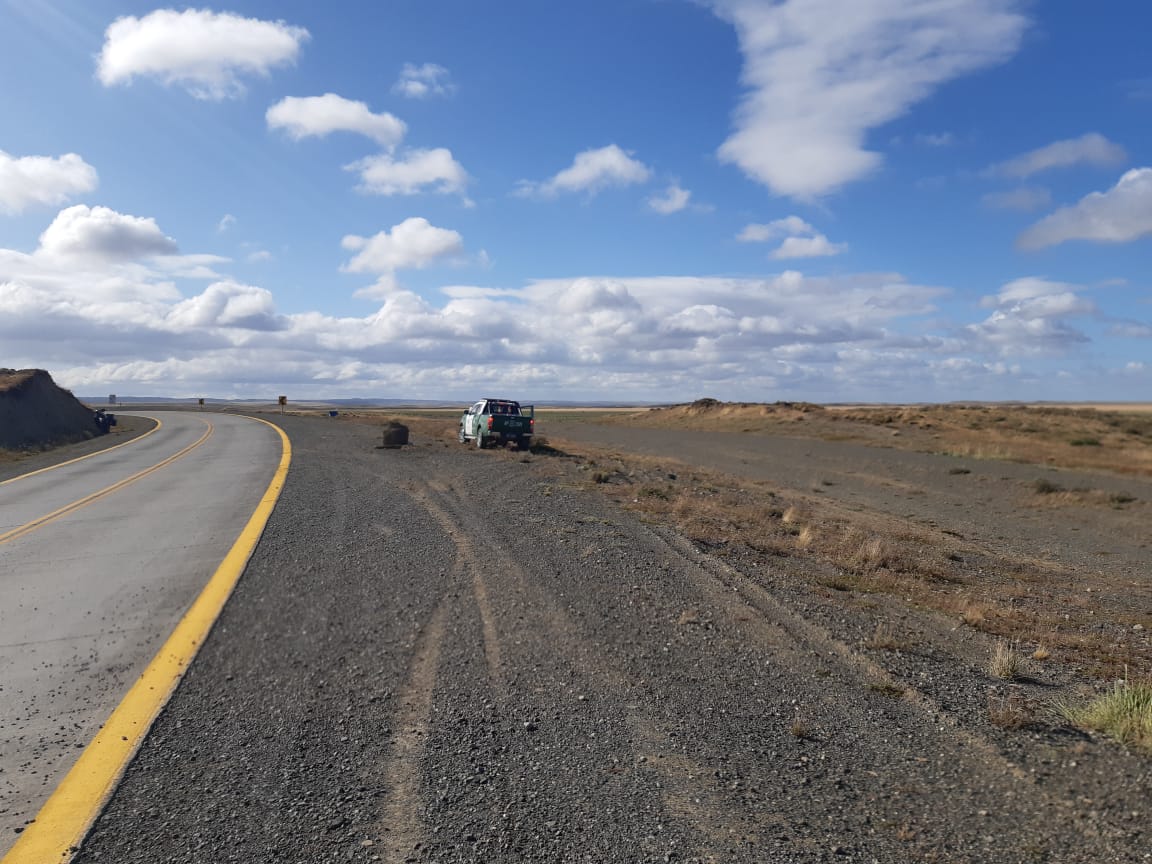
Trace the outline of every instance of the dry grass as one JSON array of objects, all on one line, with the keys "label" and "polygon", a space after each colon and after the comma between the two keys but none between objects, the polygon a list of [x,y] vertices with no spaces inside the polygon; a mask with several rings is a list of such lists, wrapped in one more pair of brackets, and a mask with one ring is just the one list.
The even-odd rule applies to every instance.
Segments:
[{"label": "dry grass", "polygon": [[1133,747],[1152,753],[1152,681],[1131,682],[1117,681],[1109,692],[1082,705],[1072,706],[1062,702],[1056,706],[1059,713],[1072,724],[1084,729],[1101,732]]},{"label": "dry grass", "polygon": [[992,651],[988,666],[988,672],[991,676],[1002,680],[1013,681],[1021,677],[1024,673],[1024,666],[1022,657],[1015,647],[1006,640],[1001,639],[997,641]]},{"label": "dry grass", "polygon": [[691,404],[641,411],[617,412],[596,421],[652,428],[681,428],[741,432],[758,432],[835,440],[856,440],[892,447],[942,453],[984,460],[1006,460],[1053,466],[1105,469],[1152,476],[1152,415],[1142,406],[1063,407],[1026,405],[928,405],[827,408],[809,403],[748,404],[703,399]]},{"label": "dry grass", "polygon": [[990,696],[988,706],[988,720],[995,726],[1006,729],[1019,729],[1026,728],[1035,724],[1036,720],[1034,713],[1022,694],[1018,692],[1011,692],[1006,697],[1000,696]]}]

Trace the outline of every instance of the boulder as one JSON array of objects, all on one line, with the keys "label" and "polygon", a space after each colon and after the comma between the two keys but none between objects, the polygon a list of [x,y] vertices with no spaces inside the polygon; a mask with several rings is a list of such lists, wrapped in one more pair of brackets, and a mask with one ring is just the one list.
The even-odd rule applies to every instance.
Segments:
[{"label": "boulder", "polygon": [[388,421],[383,425],[382,430],[383,439],[382,446],[385,449],[397,449],[409,443],[409,427],[396,421]]}]

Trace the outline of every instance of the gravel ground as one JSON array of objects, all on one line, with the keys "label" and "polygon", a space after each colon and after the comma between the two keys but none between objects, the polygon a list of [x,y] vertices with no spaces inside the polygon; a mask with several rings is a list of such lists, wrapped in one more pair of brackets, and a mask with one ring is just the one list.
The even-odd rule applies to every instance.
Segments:
[{"label": "gravel ground", "polygon": [[[276,417],[292,438],[295,457],[286,488],[236,593],[76,859],[82,862],[445,862],[1121,862],[1150,860],[1151,760],[1055,726],[1008,730],[987,723],[988,700],[1011,695],[972,661],[988,647],[937,618],[878,603],[853,609],[801,590],[782,568],[804,565],[787,560],[727,562],[705,555],[667,531],[642,524],[584,487],[573,459],[487,451],[426,439],[400,451],[376,449],[377,429],[323,419]],[[915,652],[866,651],[859,638],[881,617],[925,647]]]}]

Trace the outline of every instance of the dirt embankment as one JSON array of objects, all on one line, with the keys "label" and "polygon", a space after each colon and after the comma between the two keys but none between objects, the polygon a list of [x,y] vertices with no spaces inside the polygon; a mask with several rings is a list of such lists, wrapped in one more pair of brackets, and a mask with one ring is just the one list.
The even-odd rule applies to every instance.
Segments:
[{"label": "dirt embankment", "polygon": [[20,450],[44,448],[88,439],[101,434],[91,411],[68,391],[57,386],[47,371],[36,369],[18,370],[0,369],[0,449]]}]

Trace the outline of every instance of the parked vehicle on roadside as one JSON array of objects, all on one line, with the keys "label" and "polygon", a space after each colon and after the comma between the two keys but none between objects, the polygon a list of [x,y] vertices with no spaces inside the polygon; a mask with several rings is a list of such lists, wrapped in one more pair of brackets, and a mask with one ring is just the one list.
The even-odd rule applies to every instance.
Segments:
[{"label": "parked vehicle on roadside", "polygon": [[478,449],[491,445],[501,445],[514,444],[520,451],[529,448],[534,430],[534,406],[522,406],[516,401],[502,399],[484,398],[469,407],[460,419],[458,439],[461,443],[473,441]]}]

